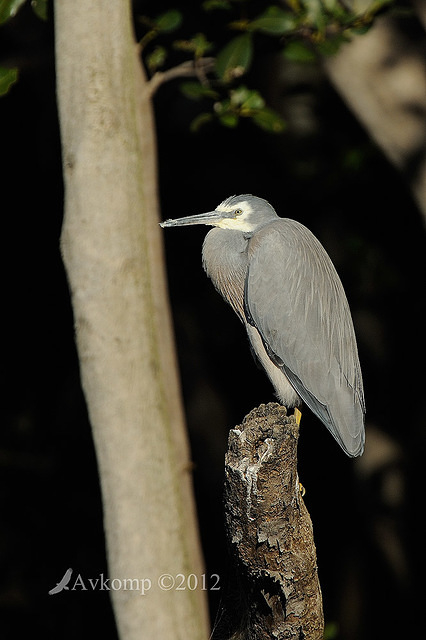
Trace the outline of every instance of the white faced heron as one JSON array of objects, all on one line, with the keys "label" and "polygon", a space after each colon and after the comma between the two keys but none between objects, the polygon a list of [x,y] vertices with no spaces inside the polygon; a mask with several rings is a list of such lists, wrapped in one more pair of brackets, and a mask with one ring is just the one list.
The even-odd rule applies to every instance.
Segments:
[{"label": "white faced heron", "polygon": [[170,227],[203,224],[215,227],[205,237],[202,253],[204,269],[218,291],[239,316],[245,327],[254,352],[266,371],[282,403],[288,407],[298,406],[302,400],[326,426],[346,453],[353,457],[362,454],[364,446],[364,422],[365,408],[362,379],[353,324],[344,289],[328,254],[313,234],[299,222],[279,216],[266,200],[247,194],[227,198],[214,211],[163,222],[161,227]]}]

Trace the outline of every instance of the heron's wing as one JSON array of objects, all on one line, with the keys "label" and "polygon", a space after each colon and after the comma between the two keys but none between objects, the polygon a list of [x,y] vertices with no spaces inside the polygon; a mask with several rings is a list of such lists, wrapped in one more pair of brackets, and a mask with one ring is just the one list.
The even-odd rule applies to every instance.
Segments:
[{"label": "heron's wing", "polygon": [[320,243],[306,227],[290,219],[281,219],[267,225],[254,235],[249,244],[249,264],[245,285],[245,310],[247,321],[258,329],[269,356],[284,373],[300,397],[324,423],[348,455],[354,456],[362,453],[364,442],[364,417],[365,409],[362,380],[353,325],[347,300],[340,280],[329,257]]}]

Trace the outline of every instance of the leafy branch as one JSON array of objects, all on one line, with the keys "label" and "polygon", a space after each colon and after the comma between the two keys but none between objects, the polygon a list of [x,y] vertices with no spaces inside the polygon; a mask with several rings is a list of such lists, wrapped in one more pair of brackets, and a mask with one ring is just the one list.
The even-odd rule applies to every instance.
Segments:
[{"label": "leafy branch", "polygon": [[223,32],[231,35],[225,45],[212,44],[204,33],[198,33],[189,38],[172,40],[171,49],[189,56],[189,60],[162,71],[170,55],[170,44],[168,49],[162,44],[152,45],[157,38],[175,32],[182,27],[184,20],[180,11],[173,9],[153,18],[141,17],[138,21],[148,29],[140,41],[140,48],[147,68],[151,75],[149,91],[153,95],[164,82],[178,77],[193,76],[196,80],[181,84],[181,90],[186,97],[209,106],[209,110],[199,114],[191,124],[191,130],[195,131],[206,122],[217,121],[228,127],[236,127],[241,118],[248,118],[265,130],[277,133],[284,129],[285,124],[278,114],[269,108],[259,92],[248,88],[241,80],[250,70],[258,38],[271,39],[274,47],[278,47],[287,59],[300,63],[315,61],[322,56],[335,54],[341,45],[356,36],[366,32],[371,26],[376,16],[394,0],[373,0],[365,10],[358,12],[344,0],[286,0],[286,9],[280,4],[272,4],[259,14],[249,17],[249,13],[253,3],[249,0],[205,0],[202,4],[202,10],[207,14],[220,11],[224,17]]},{"label": "leafy branch", "polygon": [[[17,67],[3,66],[0,62],[0,96],[6,95],[14,84],[18,81],[19,72]],[[26,0],[0,0],[0,27],[14,17],[26,2]],[[31,6],[35,14],[42,20],[47,20],[48,8],[48,0],[31,0]]]}]

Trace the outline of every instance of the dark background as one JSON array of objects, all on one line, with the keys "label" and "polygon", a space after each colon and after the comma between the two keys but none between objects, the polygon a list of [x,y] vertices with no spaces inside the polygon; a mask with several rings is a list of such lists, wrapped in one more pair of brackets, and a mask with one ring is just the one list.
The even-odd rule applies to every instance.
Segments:
[{"label": "dark background", "polygon": [[[346,288],[357,333],[367,401],[367,449],[362,459],[351,462],[307,409],[303,413],[299,451],[299,472],[307,493],[305,499],[313,521],[327,623],[339,626],[339,639],[420,637],[422,598],[419,588],[425,567],[423,525],[425,426],[424,379],[425,344],[424,339],[425,249],[422,219],[401,176],[391,167],[329,85],[319,66],[281,64],[279,81],[277,56],[266,48],[247,80],[248,86],[263,87],[288,122],[285,134],[270,136],[246,121],[233,131],[213,124],[192,135],[188,127],[200,108],[182,97],[177,82],[163,87],[156,97],[161,202],[164,219],[210,210],[229,195],[249,192],[270,200],[280,215],[300,220],[319,237],[332,258]],[[0,452],[0,632],[3,639],[39,634],[46,638],[117,638],[107,592],[76,592],[47,596],[69,566],[85,578],[107,576],[101,506],[95,454],[80,383],[69,294],[59,251],[63,201],[59,131],[56,111],[52,22],[41,23],[26,6],[0,33],[1,62],[13,61],[21,70],[19,82],[0,102],[4,318]],[[220,574],[221,592],[211,594],[211,618],[218,621],[218,638],[226,626],[222,600],[230,580],[222,523],[221,493],[227,433],[252,407],[275,399],[269,382],[252,360],[242,325],[213,289],[201,268],[201,246],[206,229],[192,228],[164,232],[171,299],[194,466],[194,480],[208,574]]]}]

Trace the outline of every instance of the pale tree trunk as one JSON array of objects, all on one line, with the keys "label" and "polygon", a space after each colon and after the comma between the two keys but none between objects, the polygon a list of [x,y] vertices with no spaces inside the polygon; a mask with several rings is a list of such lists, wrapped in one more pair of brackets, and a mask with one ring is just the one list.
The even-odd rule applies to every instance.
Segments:
[{"label": "pale tree trunk", "polygon": [[205,596],[201,590],[167,590],[171,581],[158,585],[161,574],[201,575],[203,569],[193,501],[188,448],[185,432],[166,292],[158,217],[154,123],[145,81],[133,38],[130,0],[55,1],[57,85],[65,183],[65,216],[61,242],[72,298],[82,382],[91,421],[100,474],[110,579],[145,579],[146,595],[135,589],[110,591],[121,639],[172,638],[199,639],[209,637]]},{"label": "pale tree trunk", "polygon": [[[338,54],[325,60],[325,68],[331,80],[350,108],[387,157],[404,175],[426,224],[426,120],[424,116],[426,109],[426,66],[422,47],[415,47],[408,37],[401,32],[396,21],[390,15],[379,18],[367,34],[355,38],[339,50]],[[420,21],[426,23],[425,13],[426,0],[418,0],[417,5]]]}]

